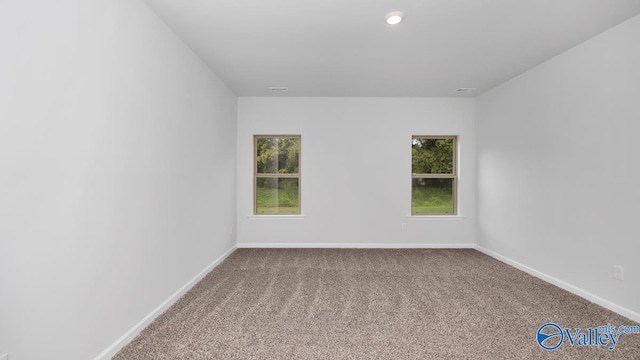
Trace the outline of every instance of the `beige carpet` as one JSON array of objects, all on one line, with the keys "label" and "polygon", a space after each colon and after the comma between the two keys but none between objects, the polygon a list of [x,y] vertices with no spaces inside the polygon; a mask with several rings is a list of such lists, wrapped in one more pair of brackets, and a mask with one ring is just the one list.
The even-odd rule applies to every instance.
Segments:
[{"label": "beige carpet", "polygon": [[113,359],[492,359],[640,359],[640,335],[621,335],[615,350],[609,351],[603,347],[586,347],[570,346],[567,339],[556,351],[542,350],[536,340],[536,332],[543,323],[553,322],[563,327],[585,328],[603,325],[639,325],[625,318],[473,250],[371,250],[349,249],[239,249],[147,328]]}]

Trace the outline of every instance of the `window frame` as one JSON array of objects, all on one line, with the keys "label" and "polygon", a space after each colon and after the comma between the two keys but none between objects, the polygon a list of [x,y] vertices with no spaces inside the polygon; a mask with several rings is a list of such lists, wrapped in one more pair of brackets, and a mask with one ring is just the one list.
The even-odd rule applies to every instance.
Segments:
[{"label": "window frame", "polygon": [[[254,167],[253,176],[253,216],[299,216],[302,214],[301,197],[301,181],[302,135],[262,135],[254,134],[253,139],[253,169]],[[284,173],[258,173],[257,155],[257,147],[258,139],[262,138],[294,139],[299,139],[300,148],[298,155],[298,171],[296,174]],[[298,180],[298,213],[258,213],[257,194],[257,178],[273,178],[280,179],[293,178]]]},{"label": "window frame", "polygon": [[[412,135],[411,140],[416,139],[451,139],[453,148],[453,168],[451,174],[429,174],[413,173],[413,154],[411,154],[411,168],[410,207],[410,215],[413,217],[428,217],[433,216],[437,217],[442,216],[458,216],[458,184],[459,180],[458,169],[458,135]],[[412,202],[413,200],[413,180],[422,178],[441,179],[452,179],[453,211],[452,213],[414,213]]]}]

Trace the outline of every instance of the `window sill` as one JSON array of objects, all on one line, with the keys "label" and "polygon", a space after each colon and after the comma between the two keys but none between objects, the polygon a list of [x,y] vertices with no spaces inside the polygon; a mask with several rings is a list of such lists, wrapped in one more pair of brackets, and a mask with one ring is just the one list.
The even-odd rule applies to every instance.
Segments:
[{"label": "window sill", "polygon": [[302,214],[290,215],[255,215],[251,214],[253,215],[248,215],[247,218],[251,220],[304,220],[307,216]]},{"label": "window sill", "polygon": [[455,215],[407,215],[406,218],[411,221],[459,221],[464,220],[467,218],[465,216]]}]

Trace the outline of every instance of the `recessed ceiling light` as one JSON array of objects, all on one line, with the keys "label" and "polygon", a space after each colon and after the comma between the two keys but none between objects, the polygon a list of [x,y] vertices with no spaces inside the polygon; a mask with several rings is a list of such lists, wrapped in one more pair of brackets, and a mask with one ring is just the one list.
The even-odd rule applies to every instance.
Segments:
[{"label": "recessed ceiling light", "polygon": [[395,25],[400,23],[403,19],[404,15],[403,13],[398,11],[388,13],[385,17],[385,20],[387,24],[391,25]]}]

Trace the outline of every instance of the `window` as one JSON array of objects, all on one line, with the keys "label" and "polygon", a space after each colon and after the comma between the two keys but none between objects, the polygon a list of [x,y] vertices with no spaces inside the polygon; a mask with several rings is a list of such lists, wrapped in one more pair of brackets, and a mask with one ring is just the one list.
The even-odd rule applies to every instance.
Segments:
[{"label": "window", "polygon": [[456,151],[457,136],[412,136],[412,194],[411,215],[457,215],[456,195],[457,185],[457,159]]},{"label": "window", "polygon": [[286,135],[282,136],[266,135],[255,135],[254,140],[254,214],[258,215],[265,214],[300,214],[300,150],[301,136]]}]

